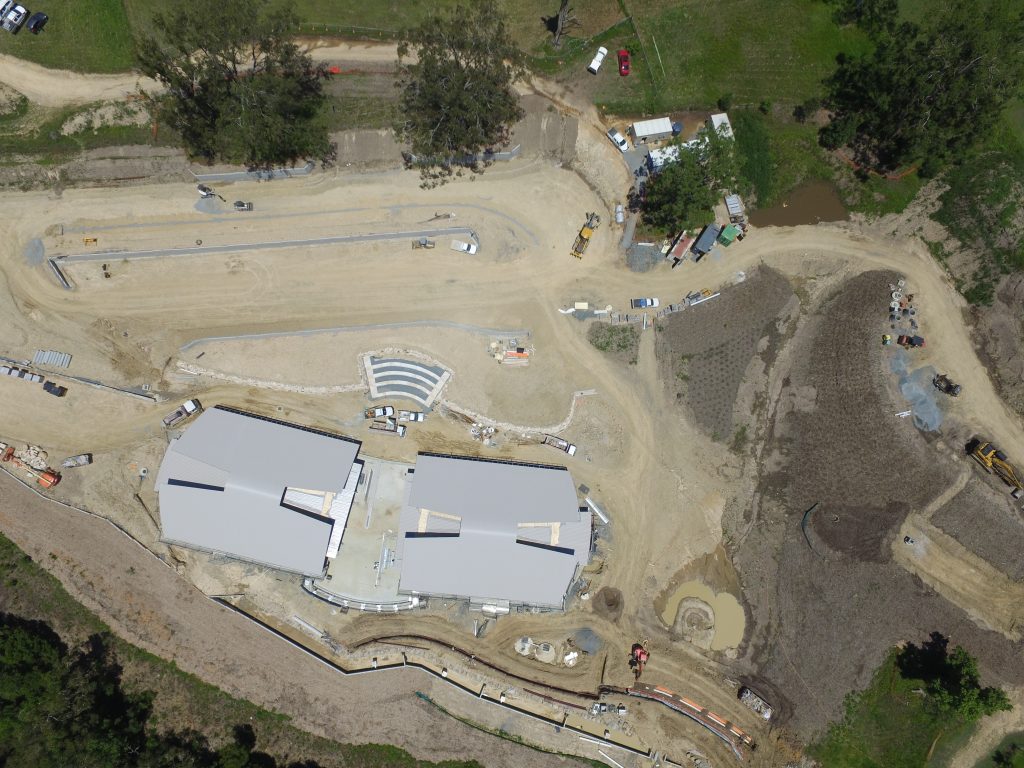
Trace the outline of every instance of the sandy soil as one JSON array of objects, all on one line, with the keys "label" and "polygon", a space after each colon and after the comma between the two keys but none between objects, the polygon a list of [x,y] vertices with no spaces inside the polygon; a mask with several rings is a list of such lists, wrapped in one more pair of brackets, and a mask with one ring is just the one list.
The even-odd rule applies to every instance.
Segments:
[{"label": "sandy soil", "polygon": [[[465,423],[440,419],[406,441],[364,434],[356,418],[364,400],[358,392],[318,395],[180,375],[181,345],[201,337],[428,320],[528,331],[537,356],[527,369],[501,369],[467,334],[375,331],[365,337],[313,336],[291,341],[224,343],[196,362],[236,375],[314,385],[354,383],[356,355],[382,344],[411,347],[454,368],[450,397],[499,421],[535,423],[565,418],[573,391],[595,389],[597,394],[579,401],[566,435],[582,448],[569,467],[614,520],[601,545],[591,587],[622,593],[614,611],[581,604],[563,616],[506,616],[478,641],[446,616],[336,616],[321,602],[302,609],[346,639],[425,630],[537,674],[511,647],[518,636],[553,637],[585,627],[601,635],[607,667],[596,658],[574,671],[545,669],[544,677],[579,686],[629,683],[625,658],[632,641],[646,639],[654,655],[644,681],[663,684],[721,713],[770,745],[765,725],[735,700],[735,678],[760,670],[783,702],[795,702],[807,729],[835,713],[848,684],[869,675],[879,649],[911,632],[904,624],[873,632],[871,647],[850,650],[837,675],[826,653],[800,655],[794,638],[815,635],[815,615],[798,601],[779,603],[773,572],[756,570],[707,579],[717,591],[738,592],[749,601],[747,656],[738,663],[683,642],[661,621],[657,604],[692,561],[719,550],[725,513],[734,544],[755,546],[754,554],[802,568],[801,594],[821,590],[821,609],[835,612],[834,632],[865,614],[847,614],[851,585],[866,585],[858,609],[890,578],[916,587],[929,604],[920,621],[938,618],[986,651],[988,669],[1002,669],[1008,654],[959,610],[886,560],[886,535],[849,547],[849,536],[814,531],[848,569],[824,574],[813,568],[802,539],[785,539],[787,513],[827,490],[838,505],[842,475],[892,476],[864,446],[876,430],[900,429],[900,445],[925,468],[909,467],[937,489],[951,485],[958,461],[888,415],[898,403],[886,384],[874,327],[860,318],[868,305],[851,301],[841,313],[822,310],[844,281],[872,269],[907,275],[927,319],[928,346],[919,359],[948,371],[965,386],[949,441],[970,427],[1007,446],[1024,444],[1021,422],[1000,400],[973,350],[960,298],[922,245],[857,223],[756,231],[718,260],[635,275],[621,263],[614,226],[603,225],[582,262],[567,253],[586,211],[599,210],[605,222],[629,177],[591,112],[554,93],[559,109],[582,118],[575,164],[583,176],[538,157],[514,162],[427,193],[414,175],[396,172],[224,186],[225,195],[257,202],[252,215],[200,213],[191,184],[5,195],[0,262],[0,354],[24,360],[38,347],[73,352],[72,373],[123,385],[149,384],[172,400],[191,395],[357,435],[367,453],[409,461],[422,448],[550,460],[549,449],[507,441],[494,450],[469,442]],[[759,386],[766,394],[749,450],[730,450],[675,406],[652,330],[642,335],[634,366],[604,356],[586,341],[587,325],[556,311],[579,300],[623,308],[632,295],[660,296],[664,305],[695,289],[726,287],[763,264],[786,276],[805,309],[792,344],[770,344],[776,318],[791,299],[781,291],[767,314],[750,313],[756,334],[736,324],[740,352],[725,360],[734,408],[716,410],[714,423],[754,414]],[[160,455],[160,418],[168,408],[75,384],[60,402],[21,381],[5,381],[0,434],[69,454],[89,449],[111,456],[75,481],[90,504],[157,549],[151,478],[139,483],[138,469]],[[275,668],[279,648],[212,646],[209,638],[189,647],[189,664],[206,679],[251,697],[288,711],[310,727],[349,737],[318,718],[336,713],[317,693],[304,699]],[[451,211],[480,236],[481,252],[470,259],[441,247],[423,256],[404,240],[136,261],[120,260],[122,250],[237,243],[414,229],[438,211]],[[748,463],[757,459],[779,475],[799,459],[797,436],[825,437],[837,430],[860,430],[861,446],[831,457],[820,449],[813,474],[762,513],[752,504],[759,474]],[[715,756],[726,749],[711,736],[661,709],[639,707],[635,727],[650,744],[677,752],[688,742]],[[165,631],[164,598],[156,596],[135,630],[164,655],[179,657],[183,626],[208,621],[199,599],[175,606],[176,632]],[[68,267],[78,289],[67,293],[24,255],[31,239],[41,238],[48,256],[94,250],[109,252],[110,279],[103,279],[99,262]],[[277,611],[288,611],[296,597],[295,581],[269,574],[247,581],[254,598]],[[64,542],[61,561],[99,575],[110,565],[101,546],[82,535]],[[53,536],[5,510],[4,529],[32,552],[45,552]],[[900,516],[927,507],[932,495],[895,493],[866,505],[882,520],[893,501]],[[111,615],[140,608],[106,579],[106,596],[91,603]],[[925,550],[917,567],[955,574],[972,563]],[[775,421],[798,421],[824,402],[826,420],[774,436]],[[437,730],[422,738],[420,755],[437,748],[472,757]],[[216,566],[186,555],[191,573],[218,587]],[[416,709],[405,691],[383,696],[403,715]],[[347,701],[380,702],[380,694],[354,688]],[[934,587],[955,603],[965,597],[937,580]],[[771,765],[779,751],[764,749],[752,764]],[[268,679],[241,673],[256,658]],[[76,582],[69,564],[57,574]],[[120,489],[138,490],[144,505]],[[888,619],[881,603],[875,621]]]}]

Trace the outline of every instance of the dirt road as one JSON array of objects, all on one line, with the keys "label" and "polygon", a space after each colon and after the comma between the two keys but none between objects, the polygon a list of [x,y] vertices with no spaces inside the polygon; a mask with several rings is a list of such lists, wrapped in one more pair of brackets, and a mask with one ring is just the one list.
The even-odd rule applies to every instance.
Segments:
[{"label": "dirt road", "polygon": [[[361,397],[258,390],[243,383],[183,380],[175,364],[181,345],[197,337],[430,320],[503,329],[528,328],[535,353],[528,369],[495,366],[483,341],[449,332],[386,329],[350,343],[321,334],[222,355],[223,374],[268,379],[285,370],[294,384],[327,385],[358,381],[358,343],[416,349],[454,370],[450,399],[498,421],[525,424],[557,423],[565,417],[573,391],[593,389],[565,434],[582,448],[570,467],[577,482],[586,483],[613,519],[612,539],[601,553],[606,565],[594,585],[618,588],[624,595],[623,615],[614,622],[586,609],[561,617],[506,616],[495,639],[587,625],[603,633],[610,648],[626,648],[639,637],[652,637],[658,679],[764,738],[763,724],[739,705],[724,679],[729,669],[672,640],[653,607],[663,587],[687,562],[717,549],[725,499],[743,500],[743,480],[730,466],[728,449],[681,416],[665,392],[651,330],[642,338],[635,366],[601,354],[586,339],[587,324],[557,312],[576,301],[624,308],[631,295],[659,296],[665,305],[696,289],[728,286],[739,272],[764,263],[797,280],[809,274],[853,275],[870,269],[889,268],[908,277],[928,322],[927,361],[955,371],[967,394],[957,402],[964,418],[1001,445],[1024,445],[1022,424],[1000,401],[975,356],[963,317],[964,304],[924,247],[847,225],[754,231],[721,258],[637,275],[626,270],[615,247],[620,235],[603,200],[575,174],[535,159],[491,168],[484,176],[425,191],[414,175],[399,173],[234,184],[230,192],[258,203],[252,214],[198,212],[193,187],[181,184],[118,190],[66,190],[58,200],[41,193],[4,194],[5,218],[0,233],[8,247],[0,256],[0,320],[5,330],[1,354],[25,360],[36,348],[70,350],[77,374],[245,407],[347,432]],[[0,434],[71,454],[100,447],[111,451],[111,461],[94,476],[120,478],[94,487],[104,512],[155,539],[155,533],[131,498],[136,489],[152,494],[152,478],[140,484],[136,471],[143,459],[158,462],[163,439],[158,420],[166,408],[77,387],[59,402],[21,381],[0,381],[4,404]],[[125,262],[117,254],[125,250],[310,238],[412,229],[445,210],[480,235],[481,251],[472,258],[439,247],[425,258],[406,242],[369,242]],[[68,266],[76,291],[58,288],[45,267],[31,265],[23,252],[32,238],[41,238],[48,256],[91,248],[108,256],[109,279],[97,263]],[[242,670],[243,657],[203,647],[191,662],[206,676]],[[587,210],[600,210],[605,221],[582,262],[567,252]],[[420,445],[366,436],[364,452],[411,460]],[[69,543],[65,555],[91,571],[107,564],[96,548]],[[465,451],[465,427],[450,424],[430,435],[450,450]],[[310,703],[280,695],[281,706],[312,723],[318,717]],[[651,743],[679,738],[661,718],[650,718]],[[47,540],[44,529],[22,528],[21,541],[44,552]],[[276,651],[263,646],[243,658],[269,664]],[[475,443],[472,450],[488,456],[512,456],[514,444],[490,452]]]},{"label": "dirt road", "polygon": [[[26,96],[30,101],[45,107],[71,106],[101,101],[121,101],[142,91],[152,95],[164,90],[159,82],[133,72],[118,74],[87,74],[47,68],[7,54],[0,54],[0,81]],[[326,45],[319,41],[303,41],[308,43],[310,56],[317,62],[376,64],[386,66],[397,61],[396,44],[347,43]]]},{"label": "dirt road", "polygon": [[162,89],[158,83],[135,73],[106,75],[98,74],[84,74],[63,70],[54,70],[5,54],[0,54],[0,81],[23,94],[32,102],[48,107],[70,106],[108,100],[120,101],[142,90],[152,94]]}]

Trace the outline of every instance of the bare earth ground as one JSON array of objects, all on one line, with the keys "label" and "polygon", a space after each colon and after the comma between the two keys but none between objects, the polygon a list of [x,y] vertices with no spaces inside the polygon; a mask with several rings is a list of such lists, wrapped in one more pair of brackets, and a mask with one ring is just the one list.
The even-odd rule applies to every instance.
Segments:
[{"label": "bare earth ground", "polygon": [[[679,691],[738,723],[762,744],[751,765],[785,764],[782,742],[735,699],[736,679],[753,676],[772,695],[799,735],[812,734],[839,711],[844,692],[865,682],[888,646],[939,628],[980,656],[986,676],[1018,683],[1016,577],[996,539],[1013,536],[1021,521],[1004,496],[979,490],[999,524],[988,537],[967,525],[979,483],[962,454],[963,443],[977,430],[1004,447],[1024,444],[1020,420],[1002,403],[973,351],[961,300],[922,245],[861,224],[754,231],[718,260],[635,275],[623,266],[609,209],[629,178],[590,108],[568,105],[568,93],[553,93],[560,114],[580,118],[573,172],[538,154],[426,193],[410,174],[319,175],[272,184],[237,183],[229,191],[258,205],[244,217],[197,212],[192,184],[4,195],[4,251],[0,259],[0,354],[24,360],[38,347],[74,353],[71,372],[121,386],[149,384],[172,400],[193,395],[355,435],[367,454],[409,461],[422,448],[551,461],[549,449],[519,446],[512,427],[492,450],[470,440],[462,421],[434,418],[404,441],[369,433],[357,415],[366,401],[359,392],[282,391],[269,383],[311,387],[356,383],[358,354],[389,345],[414,349],[453,367],[450,398],[495,420],[529,426],[565,419],[573,391],[597,390],[578,402],[566,435],[582,447],[568,467],[613,518],[600,546],[590,589],[622,598],[576,604],[564,616],[505,616],[474,641],[468,616],[438,605],[421,614],[386,617],[337,613],[324,603],[300,595],[293,577],[234,566],[160,546],[152,480],[166,441],[158,420],[169,408],[74,384],[63,401],[21,381],[0,380],[0,436],[43,445],[55,457],[93,449],[98,461],[53,491],[113,518],[158,554],[182,558],[185,573],[208,593],[243,589],[257,607],[289,620],[295,613],[347,643],[389,634],[420,633],[469,649],[519,674],[578,689],[630,682],[625,660],[631,642],[645,638],[654,655],[644,679]],[[343,689],[250,626],[216,609],[156,561],[138,562],[139,584],[122,572],[127,555],[94,530],[96,524],[6,492],[0,510],[3,529],[125,635],[228,690],[287,712],[311,729],[337,738],[393,740],[424,756],[474,756],[506,746],[453,737],[401,687],[375,674]],[[889,284],[898,272],[911,281],[929,344],[914,361],[950,371],[966,392],[948,410],[940,435],[926,438],[894,413],[904,408],[881,344]],[[415,229],[438,211],[450,211],[480,235],[481,253],[471,258],[445,249],[412,252],[408,240],[123,261],[121,250],[237,243]],[[557,313],[579,299],[623,308],[631,295],[660,296],[664,305],[695,289],[722,287],[723,297],[642,335],[635,366],[601,354],[586,339],[587,324]],[[703,654],[674,635],[659,615],[669,589],[686,578],[741,596],[747,604],[746,642],[727,653]],[[496,367],[470,333],[375,330],[368,334],[303,336],[292,341],[217,343],[202,360],[180,352],[181,345],[202,337],[424,320],[528,331],[537,355],[526,370]],[[678,756],[694,745],[723,765],[732,758],[713,736],[660,707],[635,705],[628,726],[652,746]],[[538,665],[511,650],[520,634],[558,641],[583,627],[599,635],[602,650],[572,670]],[[32,238],[40,238],[48,256],[92,250],[109,251],[110,280],[101,277],[97,262],[67,267],[78,289],[67,293],[25,255]],[[567,251],[587,210],[600,210],[605,222],[581,263]],[[184,376],[176,364],[182,357],[247,381]],[[379,731],[381,705],[419,728]],[[901,550],[903,524],[917,524],[929,546]],[[999,590],[986,589],[974,557],[991,558]],[[820,500],[805,540],[799,525],[804,510]],[[431,696],[456,703],[460,694],[430,683]],[[515,764],[522,756],[493,752],[487,764]],[[504,714],[469,704],[475,717],[506,718]],[[528,732],[530,740],[566,739],[570,737]],[[750,283],[731,287],[742,270]]]}]

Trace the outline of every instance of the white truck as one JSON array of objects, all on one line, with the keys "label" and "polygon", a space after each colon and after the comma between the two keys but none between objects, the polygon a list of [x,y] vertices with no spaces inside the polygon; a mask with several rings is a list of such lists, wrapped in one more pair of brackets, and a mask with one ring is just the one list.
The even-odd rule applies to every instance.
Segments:
[{"label": "white truck", "polygon": [[391,406],[375,406],[377,407],[372,407],[365,410],[364,415],[366,419],[370,419],[390,417],[394,415],[394,408]]},{"label": "white truck", "polygon": [[179,424],[192,416],[197,414],[202,411],[202,407],[200,403],[197,399],[190,399],[186,401],[174,411],[163,418],[163,423],[166,428],[171,428]]},{"label": "white truck", "polygon": [[587,68],[588,72],[596,75],[608,53],[608,49],[602,46],[598,48],[597,52]]},{"label": "white truck", "polygon": [[571,456],[575,455],[577,449],[576,445],[572,444],[565,440],[551,435],[545,435],[543,443],[566,453]]},{"label": "white truck", "polygon": [[373,421],[370,425],[370,430],[380,431],[396,435],[404,438],[407,429],[406,426],[399,424],[391,417],[381,421]]},{"label": "white truck", "polygon": [[401,410],[398,413],[398,421],[403,422],[424,422],[426,413],[421,412]]},{"label": "white truck", "polygon": [[451,249],[459,252],[463,252],[471,255],[477,253],[478,246],[474,243],[467,242],[459,240],[451,240]]}]

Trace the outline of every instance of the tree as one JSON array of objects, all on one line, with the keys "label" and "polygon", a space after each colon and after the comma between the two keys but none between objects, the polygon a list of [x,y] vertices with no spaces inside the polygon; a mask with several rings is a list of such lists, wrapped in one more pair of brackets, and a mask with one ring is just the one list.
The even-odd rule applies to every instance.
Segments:
[{"label": "tree", "polygon": [[482,151],[508,145],[511,125],[524,115],[512,84],[525,73],[523,55],[513,43],[503,14],[489,0],[472,0],[469,5],[458,5],[446,15],[436,14],[424,20],[419,26],[404,32],[398,50],[402,117],[396,127],[399,138],[410,146],[414,163],[420,167],[425,180],[443,183],[458,167],[467,166],[476,171],[482,170],[478,156]]},{"label": "tree", "polygon": [[323,81],[327,74],[324,65],[316,65],[292,40],[299,26],[291,4],[269,9],[268,0],[192,0],[153,18],[154,35],[142,36],[137,42],[137,57],[142,71],[166,85],[166,94],[157,98],[159,118],[180,134],[190,154],[204,159],[243,163],[252,168],[264,168],[305,158],[332,160],[335,152],[327,133]]},{"label": "tree", "polygon": [[561,0],[560,7],[557,14],[544,20],[553,35],[553,46],[557,48],[561,43],[561,38],[572,28],[577,28],[581,25],[574,13],[574,9],[570,7],[570,0]]},{"label": "tree", "polygon": [[643,209],[645,223],[666,232],[674,232],[702,227],[710,218],[715,196],[706,182],[704,169],[694,151],[680,148],[678,161],[669,163],[649,182]]},{"label": "tree", "polygon": [[966,721],[972,722],[998,711],[1011,710],[1012,706],[1005,692],[999,688],[981,686],[976,659],[960,646],[955,647],[952,652],[948,652],[948,638],[937,632],[933,632],[928,640],[919,647],[910,643],[897,655],[897,664],[904,678],[922,679],[926,684],[930,700],[941,711],[957,714]]},{"label": "tree", "polygon": [[832,0],[836,8],[834,16],[837,22],[842,25],[849,24],[855,24],[870,36],[876,38],[885,33],[891,33],[896,27],[899,13],[898,0]]},{"label": "tree", "polygon": [[942,6],[925,30],[907,22],[880,36],[872,53],[855,57],[839,56],[836,72],[825,81],[828,93],[826,105],[832,112],[832,123],[821,130],[821,143],[830,149],[849,144],[859,164],[887,171],[910,162],[927,160],[932,168],[966,150],[991,128],[1009,101],[1017,96],[1024,73],[1024,11],[1019,4],[1003,3],[998,0],[955,0]]}]

